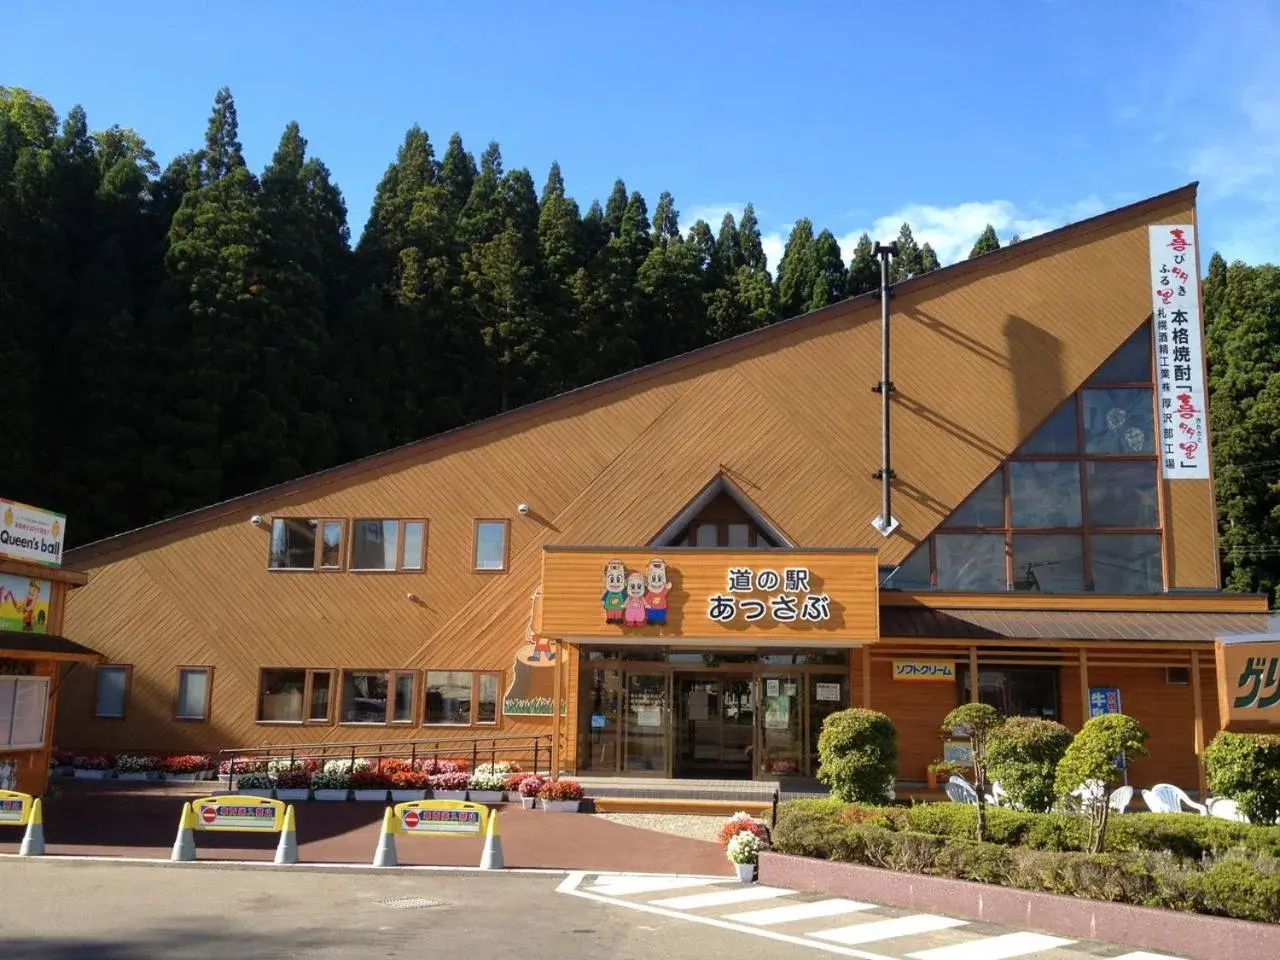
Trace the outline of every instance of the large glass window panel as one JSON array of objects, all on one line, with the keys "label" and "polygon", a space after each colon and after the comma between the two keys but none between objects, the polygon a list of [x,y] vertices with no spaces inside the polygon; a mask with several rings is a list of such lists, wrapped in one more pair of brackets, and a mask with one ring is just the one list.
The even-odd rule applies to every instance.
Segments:
[{"label": "large glass window panel", "polygon": [[385,723],[388,718],[388,677],[386,672],[344,671],[342,677],[341,721],[345,723]]},{"label": "large glass window panel", "polygon": [[1148,388],[1124,388],[1120,389],[1087,389],[1083,391],[1083,411],[1086,453],[1096,455],[1141,455],[1155,453],[1153,391]]},{"label": "large glass window panel", "polygon": [[321,567],[325,569],[336,569],[341,567],[342,521],[336,520],[331,520],[323,522],[321,554]]},{"label": "large glass window panel", "polygon": [[1091,567],[1094,591],[1102,593],[1137,595],[1162,592],[1164,587],[1161,566],[1161,537],[1157,534],[1095,534],[1090,537]]},{"label": "large glass window panel", "polygon": [[1007,589],[1005,562],[1005,539],[1003,534],[937,534],[935,538],[937,577],[937,589],[942,590],[973,591],[1002,591]]},{"label": "large glass window panel", "polygon": [[96,671],[95,718],[120,718],[124,717],[126,693],[128,681],[128,668],[124,666],[108,666],[99,666]]},{"label": "large glass window panel", "polygon": [[989,478],[952,513],[943,524],[947,527],[983,527],[1004,528],[1005,522],[1003,471],[998,471]]},{"label": "large glass window panel", "polygon": [[1079,446],[1076,396],[1072,395],[1017,451],[1017,456],[1027,456],[1031,455],[1054,456],[1072,455],[1079,453]]},{"label": "large glass window panel", "polygon": [[604,773],[614,773],[618,767],[618,742],[622,695],[622,674],[620,670],[598,669],[582,670],[582,696],[580,702],[583,746],[579,752],[581,769]]},{"label": "large glass window panel", "polygon": [[695,530],[695,539],[694,546],[699,547],[714,547],[718,546],[719,527],[715,524],[704,523],[697,526]]},{"label": "large glass window panel", "polygon": [[303,700],[306,681],[306,671],[301,669],[284,670],[262,670],[258,720],[266,722],[300,722],[303,718]]},{"label": "large glass window panel", "polygon": [[208,714],[209,681],[209,670],[201,668],[181,669],[179,675],[177,706],[177,718],[187,720],[204,720]]},{"label": "large glass window panel", "polygon": [[397,723],[408,723],[413,721],[415,683],[415,675],[411,673],[396,673],[395,678],[395,690],[393,714],[393,721]]},{"label": "large glass window panel", "polygon": [[1159,527],[1156,466],[1155,461],[1121,461],[1093,461],[1086,464],[1090,527]]},{"label": "large glass window panel", "polygon": [[[995,708],[1001,716],[1029,716],[1058,720],[1058,690],[1059,672],[1057,668],[1038,668],[1024,667],[996,668],[988,667],[978,672],[979,700]],[[971,702],[968,664],[962,664],[957,671],[958,682],[965,702]]]},{"label": "large glass window panel", "polygon": [[506,561],[507,522],[500,521],[481,521],[476,524],[475,570],[504,570]]},{"label": "large glass window panel", "polygon": [[482,724],[492,724],[497,722],[498,700],[499,687],[501,678],[500,674],[483,673],[478,676],[477,689],[476,722]]},{"label": "large glass window panel", "polygon": [[1152,339],[1149,325],[1144,323],[1103,365],[1090,379],[1089,383],[1143,383],[1150,382],[1152,377],[1151,358]]},{"label": "large glass window panel", "polygon": [[890,589],[909,590],[930,590],[930,558],[929,541],[922,542],[895,570],[888,574],[882,583],[882,587]]},{"label": "large glass window panel", "polygon": [[404,525],[404,546],[402,568],[408,570],[422,570],[425,547],[425,524],[421,521],[406,521]]},{"label": "large glass window panel", "polygon": [[467,725],[471,724],[472,674],[466,671],[429,671],[427,675],[426,694],[426,725]]},{"label": "large glass window panel", "polygon": [[644,772],[651,776],[663,776],[667,766],[667,690],[668,676],[661,674],[628,674],[626,680],[626,710],[623,733],[624,770],[630,772]]},{"label": "large glass window panel", "polygon": [[306,720],[311,721],[329,721],[331,714],[331,699],[332,673],[328,671],[311,673],[311,685],[309,706]]},{"label": "large glass window panel", "polygon": [[1071,461],[1014,461],[1009,464],[1012,526],[1026,528],[1068,528],[1081,526],[1081,495],[1078,463]]},{"label": "large glass window panel", "polygon": [[1085,576],[1083,556],[1083,539],[1082,535],[1036,534],[1015,534],[1012,538],[1014,589],[1051,593],[1079,593],[1085,590]]},{"label": "large glass window panel", "polygon": [[352,523],[352,553],[351,570],[392,570],[396,569],[399,535],[399,520],[358,519]]},{"label": "large glass window panel", "polygon": [[750,545],[750,525],[741,523],[730,523],[727,527],[727,532],[728,546],[731,548],[748,548]]},{"label": "large glass window panel", "polygon": [[269,566],[274,569],[296,570],[307,569],[314,569],[315,559],[316,532],[313,520],[294,518],[275,518],[272,522],[272,536]]}]

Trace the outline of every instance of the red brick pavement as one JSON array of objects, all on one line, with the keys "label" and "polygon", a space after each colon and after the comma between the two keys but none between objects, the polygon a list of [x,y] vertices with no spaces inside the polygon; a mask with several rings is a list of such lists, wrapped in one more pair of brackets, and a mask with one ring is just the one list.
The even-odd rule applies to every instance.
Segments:
[{"label": "red brick pavement", "polygon": [[[506,866],[640,872],[730,875],[732,870],[718,845],[621,825],[588,814],[552,813],[507,804],[499,806],[499,829]],[[108,784],[88,781],[67,783],[43,808],[47,854],[120,856],[167,859],[176,834],[183,803],[189,798],[219,794],[215,784],[194,785]],[[370,864],[376,849],[385,805],[365,802],[332,803],[311,801],[295,804],[300,862]],[[396,838],[398,860],[407,865],[477,866],[483,845],[480,839],[400,836]],[[278,835],[196,832],[197,858],[217,860],[272,860]],[[22,837],[21,828],[0,827],[0,853],[16,853]]]}]

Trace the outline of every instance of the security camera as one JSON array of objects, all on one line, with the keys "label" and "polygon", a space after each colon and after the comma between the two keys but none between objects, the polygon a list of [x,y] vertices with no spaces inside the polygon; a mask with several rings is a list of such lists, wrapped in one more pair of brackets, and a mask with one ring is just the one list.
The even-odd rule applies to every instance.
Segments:
[{"label": "security camera", "polygon": [[256,527],[262,526],[264,519],[261,515],[254,514],[250,519],[250,523]]},{"label": "security camera", "polygon": [[518,505],[518,512],[522,515],[526,515],[530,512],[530,508],[528,504],[522,503]]}]

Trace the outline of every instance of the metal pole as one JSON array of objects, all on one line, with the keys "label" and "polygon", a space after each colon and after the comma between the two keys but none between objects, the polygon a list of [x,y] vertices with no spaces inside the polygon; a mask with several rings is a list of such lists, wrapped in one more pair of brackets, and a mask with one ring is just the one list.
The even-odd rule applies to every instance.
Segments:
[{"label": "metal pole", "polygon": [[896,256],[899,251],[895,240],[889,244],[877,244],[875,251],[880,260],[881,287],[881,327],[882,349],[881,380],[872,390],[881,394],[882,408],[881,468],[872,475],[882,483],[882,512],[871,524],[884,536],[890,536],[899,525],[891,510],[891,485],[894,474],[891,457],[891,395],[894,389],[891,377],[890,302],[889,260],[891,256]]}]

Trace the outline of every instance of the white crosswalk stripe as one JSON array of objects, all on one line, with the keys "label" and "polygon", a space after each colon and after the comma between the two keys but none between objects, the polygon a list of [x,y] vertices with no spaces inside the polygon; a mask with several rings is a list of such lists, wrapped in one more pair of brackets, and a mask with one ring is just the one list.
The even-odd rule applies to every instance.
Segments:
[{"label": "white crosswalk stripe", "polygon": [[571,874],[560,886],[558,892],[765,938],[819,952],[869,960],[1048,960],[1183,960],[1175,956],[1085,942],[1028,931],[996,931],[988,925],[940,915],[900,911],[871,903],[836,897],[818,898],[785,888],[739,882],[730,877],[667,876],[581,873]]}]

